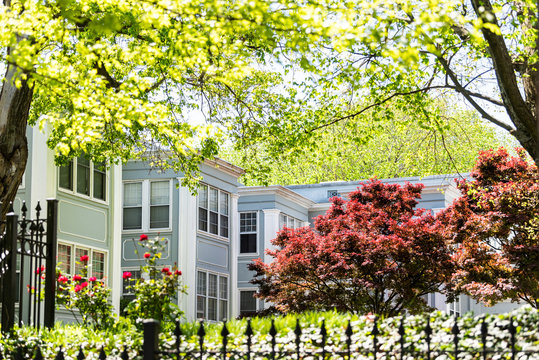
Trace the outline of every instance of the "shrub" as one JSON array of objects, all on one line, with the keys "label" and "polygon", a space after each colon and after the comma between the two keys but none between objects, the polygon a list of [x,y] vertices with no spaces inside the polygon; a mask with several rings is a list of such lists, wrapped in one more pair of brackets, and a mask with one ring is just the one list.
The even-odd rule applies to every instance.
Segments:
[{"label": "shrub", "polygon": [[[136,280],[130,288],[135,297],[126,307],[125,310],[127,317],[138,323],[144,319],[155,319],[165,324],[174,320],[184,314],[174,302],[174,299],[178,292],[186,293],[185,286],[182,285],[181,278],[182,273],[175,264],[172,268],[158,266],[157,261],[161,258],[166,242],[158,237],[150,239],[144,234],[140,237],[139,241],[146,250],[143,256],[144,265],[141,266],[141,270],[142,278]],[[130,271],[123,274],[124,279],[129,279],[131,275]]]},{"label": "shrub", "polygon": [[110,302],[111,291],[102,281],[98,280],[94,277],[88,277],[88,257],[83,254],[77,262],[84,266],[80,274],[75,274],[70,278],[62,274],[57,269],[57,290],[56,301],[58,305],[62,305],[73,313],[74,317],[77,318],[73,310],[78,310],[85,326],[94,327],[97,329],[106,329],[112,326],[115,321],[113,314],[113,308]]}]

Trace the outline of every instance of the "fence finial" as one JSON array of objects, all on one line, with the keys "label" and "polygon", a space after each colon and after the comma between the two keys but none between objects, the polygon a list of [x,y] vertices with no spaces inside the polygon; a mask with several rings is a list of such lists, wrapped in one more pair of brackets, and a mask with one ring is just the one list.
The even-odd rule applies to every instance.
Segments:
[{"label": "fence finial", "polygon": [[77,356],[77,360],[83,360],[87,357],[84,354],[82,347],[83,346],[79,346],[79,351]]}]

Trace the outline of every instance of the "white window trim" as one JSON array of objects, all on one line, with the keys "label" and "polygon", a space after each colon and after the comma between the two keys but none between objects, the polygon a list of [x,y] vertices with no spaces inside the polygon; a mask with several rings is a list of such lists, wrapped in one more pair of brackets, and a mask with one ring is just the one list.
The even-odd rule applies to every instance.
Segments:
[{"label": "white window trim", "polygon": [[[220,283],[219,281],[220,277],[225,277],[227,280],[227,313],[225,319],[229,319],[231,314],[231,281],[229,273],[223,273],[212,271],[206,269],[200,268],[196,268],[195,275],[195,316],[197,316],[198,311],[197,307],[198,289],[198,272],[202,272],[206,273],[206,295],[204,295],[205,299],[205,317],[202,319],[206,322],[210,322],[212,323],[219,322],[223,322],[219,319],[223,318],[219,312],[220,306],[220,302],[222,299],[220,296],[220,288],[219,290]],[[217,275],[217,320],[211,320],[207,319],[208,307],[208,301],[209,297],[208,293],[209,275]]]},{"label": "white window trim", "polygon": [[80,259],[77,259],[75,254],[76,252],[76,248],[88,250],[90,254],[88,264],[88,268],[93,274],[93,251],[100,252],[105,254],[104,265],[103,278],[97,280],[107,281],[108,277],[108,265],[109,254],[108,250],[103,249],[84,245],[77,243],[67,241],[59,240],[57,243],[57,247],[60,245],[64,245],[72,247],[71,258],[71,263],[70,265],[71,273],[65,275],[73,276],[75,268],[75,262]]},{"label": "white window trim", "polygon": [[[122,182],[122,189],[121,193],[122,203],[122,232],[126,234],[145,232],[153,232],[172,231],[172,199],[173,195],[172,190],[172,179],[140,179],[138,180],[127,180]],[[169,184],[169,217],[168,222],[169,226],[164,228],[150,228],[150,209],[151,183],[156,182],[168,182]],[[123,225],[124,221],[123,217],[124,201],[124,185],[129,183],[142,183],[142,194],[141,229],[123,229]]]},{"label": "white window trim", "polygon": [[[260,222],[259,211],[243,211],[238,213],[238,222],[237,226],[238,226],[239,239],[238,254],[241,256],[257,256],[259,253],[259,226]],[[243,213],[255,213],[256,215],[256,232],[241,232],[241,214]],[[246,253],[241,252],[241,234],[253,234],[251,233],[256,233],[256,252],[252,252]]]},{"label": "white window trim", "polygon": [[[287,214],[283,212],[282,211],[279,215],[279,231],[286,227],[291,228],[287,225],[289,220],[287,219],[293,219],[294,223],[294,227],[292,227],[292,229],[297,229],[297,228],[305,226],[305,221],[303,221],[299,219]],[[285,223],[283,227],[281,227],[281,216],[285,216],[287,218],[286,225]],[[296,222],[299,225],[297,226],[296,227]]]},{"label": "white window trim", "polygon": [[[208,186],[208,204],[209,202],[209,190],[212,188],[218,190],[218,194],[223,193],[228,194],[228,237],[224,237],[218,234],[214,234],[209,231],[199,230],[199,211],[198,194],[196,200],[196,224],[197,234],[205,236],[222,241],[229,242],[231,237],[232,221],[231,204],[232,194],[228,192],[214,186],[204,183],[200,183],[201,186]],[[220,225],[221,227],[220,218],[221,214],[222,213],[218,212],[218,233],[220,233]],[[208,221],[208,230],[209,228],[209,213],[211,211],[207,207]],[[220,195],[218,195],[218,206],[220,206]]]},{"label": "white window trim", "polygon": [[449,302],[445,305],[447,305],[447,313],[451,315],[451,316],[455,316],[460,317],[462,314],[462,304],[461,299],[459,294],[454,302]]},{"label": "white window trim", "polygon": [[72,161],[72,190],[64,188],[60,186],[60,166],[57,166],[57,187],[58,191],[103,204],[109,204],[109,170],[105,168],[105,200],[93,197],[94,187],[94,162],[90,160],[90,178],[89,183],[90,195],[88,195],[77,192],[76,188],[77,178],[77,156],[70,160]]}]

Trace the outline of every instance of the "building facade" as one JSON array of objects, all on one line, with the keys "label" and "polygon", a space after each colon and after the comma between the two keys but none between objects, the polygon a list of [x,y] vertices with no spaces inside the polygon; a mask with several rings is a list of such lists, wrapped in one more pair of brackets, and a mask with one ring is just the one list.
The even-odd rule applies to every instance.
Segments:
[{"label": "building facade", "polygon": [[[152,169],[148,163],[136,161],[107,168],[102,164],[95,164],[82,157],[74,159],[66,166],[58,167],[54,166],[54,154],[46,147],[46,137],[36,129],[28,128],[29,156],[26,172],[13,206],[18,210],[24,200],[30,209],[47,198],[59,199],[58,226],[58,266],[64,274],[73,275],[80,272],[80,265],[75,261],[83,255],[89,255],[88,274],[102,280],[112,289],[112,301],[116,310],[120,309],[121,298],[128,300],[133,296],[121,275],[127,270],[136,278],[145,275],[140,273],[141,258],[145,251],[144,244],[138,240],[142,234],[162,239],[165,247],[158,265],[165,267],[177,266],[182,272],[187,294],[178,294],[178,303],[188,320],[202,318],[215,321],[253,314],[269,305],[253,297],[256,290],[250,282],[253,275],[246,266],[255,258],[262,258],[267,262],[271,261],[264,249],[272,248],[271,241],[283,226],[293,228],[312,225],[315,217],[326,212],[330,205],[329,198],[336,196],[345,197],[359,186],[361,182],[332,182],[308,185],[282,186],[242,186],[238,180],[243,173],[242,169],[219,159],[204,162],[200,167],[201,181],[196,194],[182,184],[183,174],[172,171]],[[412,178],[383,180],[390,183],[422,182],[425,186],[418,206],[435,212],[448,206],[459,195],[451,176],[430,176],[422,179]],[[455,313],[471,311],[478,313],[509,311],[515,304],[501,304],[487,309],[464,295],[455,303],[447,304],[444,295],[431,293],[426,301],[435,308]],[[59,311],[56,319],[68,321],[70,315]]]}]

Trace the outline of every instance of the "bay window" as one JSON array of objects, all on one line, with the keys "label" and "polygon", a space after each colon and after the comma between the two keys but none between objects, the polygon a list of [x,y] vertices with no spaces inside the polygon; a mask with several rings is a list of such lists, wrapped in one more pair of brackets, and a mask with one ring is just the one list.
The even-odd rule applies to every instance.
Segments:
[{"label": "bay window", "polygon": [[73,193],[82,195],[105,201],[106,199],[106,168],[105,163],[96,163],[92,162],[86,157],[83,155],[72,160],[64,166],[60,166],[58,172],[59,184],[58,182],[59,188],[73,192]]},{"label": "bay window", "polygon": [[227,238],[229,237],[229,194],[218,189],[205,185],[200,185],[198,193],[198,229],[212,234]]},{"label": "bay window", "polygon": [[197,318],[212,321],[222,321],[228,318],[228,277],[205,271],[197,271],[197,297],[196,314]]},{"label": "bay window", "polygon": [[[58,243],[57,248],[57,265],[63,275],[69,275],[82,274],[86,265],[88,270],[87,277],[95,276],[97,280],[103,280],[106,276],[106,252],[99,250],[72,244],[62,243]],[[88,261],[84,263],[80,261],[80,256],[88,256]]]}]

